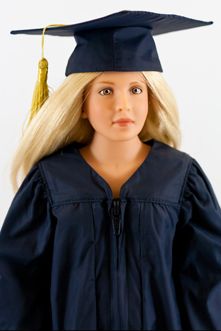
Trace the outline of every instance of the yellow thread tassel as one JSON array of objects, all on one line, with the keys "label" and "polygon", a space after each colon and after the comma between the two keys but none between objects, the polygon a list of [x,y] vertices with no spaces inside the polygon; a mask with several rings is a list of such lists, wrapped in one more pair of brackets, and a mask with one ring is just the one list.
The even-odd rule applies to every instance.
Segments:
[{"label": "yellow thread tassel", "polygon": [[30,112],[29,123],[36,114],[48,97],[49,95],[49,91],[47,83],[48,67],[48,62],[46,58],[43,58],[39,61],[38,66],[38,78],[33,95],[32,99],[32,103]]},{"label": "yellow thread tassel", "polygon": [[58,27],[65,26],[65,24],[51,24],[46,26],[43,30],[42,35],[42,57],[38,64],[38,77],[36,85],[34,91],[32,99],[32,103],[29,116],[28,124],[30,123],[33,118],[37,113],[49,96],[49,89],[47,84],[48,66],[48,62],[46,58],[44,56],[44,36],[45,32],[48,27]]}]

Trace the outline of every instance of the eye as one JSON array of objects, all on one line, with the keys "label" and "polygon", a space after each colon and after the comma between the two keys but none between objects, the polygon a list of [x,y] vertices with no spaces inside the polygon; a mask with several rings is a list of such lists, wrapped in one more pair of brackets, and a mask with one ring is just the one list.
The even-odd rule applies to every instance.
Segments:
[{"label": "eye", "polygon": [[111,90],[108,88],[106,88],[102,90],[99,92],[101,95],[109,95],[105,93],[104,94],[100,92],[106,91],[110,90],[109,91]]},{"label": "eye", "polygon": [[[104,95],[108,95],[111,94],[107,92],[112,90],[110,88],[106,88],[102,90],[99,92],[99,94]],[[135,91],[134,94],[138,94],[142,93],[142,89],[138,87],[131,88],[133,89],[131,90]]]},{"label": "eye", "polygon": [[[135,87],[131,90],[138,90],[142,91],[142,89],[138,87]],[[134,93],[136,94],[140,94],[142,92],[138,93]]]}]

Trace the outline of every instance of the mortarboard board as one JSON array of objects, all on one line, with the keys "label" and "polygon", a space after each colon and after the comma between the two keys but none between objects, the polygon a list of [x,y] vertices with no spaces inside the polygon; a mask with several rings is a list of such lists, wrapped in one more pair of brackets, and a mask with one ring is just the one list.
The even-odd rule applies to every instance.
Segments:
[{"label": "mortarboard board", "polygon": [[[67,76],[72,73],[81,72],[108,71],[163,71],[160,62],[157,52],[154,40],[152,36],[166,33],[203,26],[212,24],[212,21],[203,21],[172,14],[161,14],[144,11],[134,11],[124,10],[103,17],[76,24],[47,28],[45,34],[53,36],[74,36],[77,44],[68,61],[65,74]],[[43,31],[43,27],[39,29],[19,30],[11,31],[11,34],[18,34],[41,35]]]},{"label": "mortarboard board", "polygon": [[[202,21],[178,15],[170,14],[162,14],[144,11],[123,10],[112,14],[95,19],[75,24],[67,25],[61,25],[45,28],[11,31],[11,34],[18,34],[41,35],[62,36],[66,37],[71,36],[75,38],[76,46],[69,59],[66,68],[65,75],[67,76],[72,73],[85,72],[116,71],[163,71],[159,58],[153,36],[166,33],[188,29],[212,24],[212,21]],[[45,61],[40,66],[46,67]]]}]

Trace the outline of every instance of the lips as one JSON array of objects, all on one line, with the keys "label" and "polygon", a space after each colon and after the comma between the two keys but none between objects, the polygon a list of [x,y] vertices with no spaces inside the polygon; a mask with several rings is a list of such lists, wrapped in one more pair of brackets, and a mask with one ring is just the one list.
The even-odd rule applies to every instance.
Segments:
[{"label": "lips", "polygon": [[112,122],[115,123],[122,123],[135,122],[133,120],[129,119],[119,119],[119,120]]}]

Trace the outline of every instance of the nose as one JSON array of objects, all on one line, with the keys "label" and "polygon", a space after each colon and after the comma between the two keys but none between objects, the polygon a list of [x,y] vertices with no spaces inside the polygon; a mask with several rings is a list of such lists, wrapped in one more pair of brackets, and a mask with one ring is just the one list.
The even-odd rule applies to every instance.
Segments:
[{"label": "nose", "polygon": [[130,104],[129,97],[127,93],[128,92],[121,91],[116,95],[115,100],[115,108],[116,110],[123,109],[130,109]]}]

